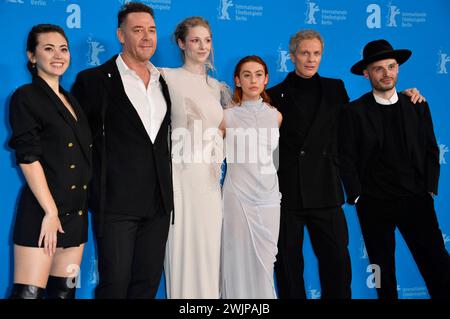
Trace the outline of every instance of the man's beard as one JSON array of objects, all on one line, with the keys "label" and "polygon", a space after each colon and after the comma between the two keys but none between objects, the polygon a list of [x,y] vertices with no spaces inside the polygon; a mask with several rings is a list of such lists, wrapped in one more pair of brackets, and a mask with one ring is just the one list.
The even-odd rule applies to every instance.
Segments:
[{"label": "man's beard", "polygon": [[391,79],[391,83],[389,84],[383,84],[380,79],[379,81],[371,79],[371,83],[373,88],[378,91],[383,92],[388,91],[392,89],[396,86],[397,80],[397,76],[393,76],[395,77],[390,77]]}]

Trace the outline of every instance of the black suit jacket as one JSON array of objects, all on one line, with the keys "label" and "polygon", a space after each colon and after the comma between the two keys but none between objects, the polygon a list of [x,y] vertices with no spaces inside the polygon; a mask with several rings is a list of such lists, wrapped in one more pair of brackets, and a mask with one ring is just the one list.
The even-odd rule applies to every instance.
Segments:
[{"label": "black suit jacket", "polygon": [[173,209],[173,200],[171,170],[171,158],[169,150],[170,111],[171,107],[168,89],[164,79],[160,77],[162,91],[167,104],[167,111],[153,145],[137,112],[127,97],[116,63],[117,54],[101,66],[86,70],[79,73],[72,89],[86,113],[94,136],[93,161],[94,166],[92,191],[90,201],[90,207],[94,212],[124,214],[141,217],[153,214],[156,207],[161,206],[166,214],[170,214]]},{"label": "black suit jacket", "polygon": [[[16,162],[26,164],[39,161],[43,169],[49,189],[57,206],[59,216],[87,209],[88,185],[90,180],[91,164],[91,146],[92,141],[88,122],[81,108],[73,96],[60,87],[59,91],[66,96],[77,117],[77,121],[70,113],[59,98],[43,79],[35,77],[32,82],[17,89],[10,99],[10,121],[12,129],[12,135],[8,145],[15,150]],[[21,195],[18,208],[40,214],[44,213],[27,184]]]},{"label": "black suit jacket", "polygon": [[[363,187],[361,183],[367,171],[369,160],[382,150],[384,137],[383,132],[380,111],[371,91],[345,107],[340,126],[340,145],[341,173],[347,195],[347,200],[351,205],[362,192]],[[427,191],[437,194],[440,168],[439,163],[439,150],[434,133],[430,111],[427,102],[414,104],[404,94],[398,94],[404,126],[404,133],[408,155],[421,176],[424,176]]]},{"label": "black suit jacket", "polygon": [[343,80],[320,77],[321,96],[320,105],[315,118],[304,141],[303,145],[300,145],[295,132],[298,125],[298,120],[294,115],[293,108],[301,106],[302,101],[295,101],[292,97],[289,75],[283,82],[268,90],[272,103],[283,115],[283,120],[280,130],[280,137],[279,144],[280,156],[278,173],[280,188],[282,195],[282,207],[288,209],[300,209],[334,207],[343,204],[344,200],[338,167],[337,130],[338,118],[341,107],[349,101]]}]

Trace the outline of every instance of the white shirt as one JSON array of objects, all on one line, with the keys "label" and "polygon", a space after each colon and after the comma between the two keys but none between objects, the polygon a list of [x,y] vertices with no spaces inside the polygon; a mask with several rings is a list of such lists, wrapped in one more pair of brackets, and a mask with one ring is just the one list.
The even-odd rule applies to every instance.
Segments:
[{"label": "white shirt", "polygon": [[382,105],[391,105],[397,103],[398,99],[398,95],[396,91],[397,90],[395,90],[393,95],[388,99],[383,98],[378,96],[373,93],[375,99],[377,103],[381,104]]},{"label": "white shirt", "polygon": [[138,114],[150,139],[153,144],[155,140],[164,118],[167,111],[167,106],[162,91],[161,85],[159,81],[161,74],[152,63],[148,62],[147,67],[150,73],[150,81],[147,88],[141,78],[136,73],[136,72],[128,67],[119,54],[116,60],[116,63],[124,86],[125,92]]}]

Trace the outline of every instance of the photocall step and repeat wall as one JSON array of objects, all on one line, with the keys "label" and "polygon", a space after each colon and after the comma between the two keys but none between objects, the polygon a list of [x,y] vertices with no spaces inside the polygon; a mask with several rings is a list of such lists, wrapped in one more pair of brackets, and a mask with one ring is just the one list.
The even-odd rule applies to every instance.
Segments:
[{"label": "photocall step and repeat wall", "polygon": [[[237,61],[244,56],[254,54],[261,56],[268,64],[270,76],[269,87],[283,80],[293,67],[289,57],[288,43],[291,35],[301,29],[315,29],[324,36],[325,46],[319,75],[343,79],[351,99],[357,98],[370,89],[368,81],[349,72],[350,67],[361,58],[362,48],[368,41],[385,38],[396,48],[407,48],[413,51],[411,59],[400,67],[398,90],[416,86],[429,102],[440,151],[441,174],[438,195],[435,201],[438,218],[446,246],[450,250],[450,115],[450,2],[446,0],[332,0],[145,0],[155,11],[158,34],[158,47],[152,61],[156,66],[176,67],[181,65],[179,50],[170,37],[177,23],[188,16],[199,15],[209,19],[213,33],[214,57],[217,78],[232,85],[232,72]],[[8,120],[8,105],[11,94],[16,88],[30,81],[25,50],[26,36],[32,26],[39,23],[51,23],[61,25],[68,35],[72,57],[71,65],[63,77],[62,85],[69,90],[77,73],[84,69],[96,66],[106,61],[121,49],[116,37],[117,13],[126,0],[0,0],[1,57],[0,62],[0,103],[2,120],[0,124],[0,297],[7,297],[13,278],[13,257],[12,228],[18,194],[24,180],[7,145],[11,132]],[[353,280],[352,289],[354,298],[376,298],[374,275],[369,262],[354,208],[345,204],[344,208],[349,228]],[[429,298],[426,287],[402,237],[397,233],[396,260],[399,298]],[[83,259],[77,293],[77,298],[92,298],[98,279],[96,252],[94,237],[91,230]],[[309,298],[320,298],[321,292],[316,260],[307,235],[304,245],[306,290]],[[157,298],[165,298],[164,277]]]}]

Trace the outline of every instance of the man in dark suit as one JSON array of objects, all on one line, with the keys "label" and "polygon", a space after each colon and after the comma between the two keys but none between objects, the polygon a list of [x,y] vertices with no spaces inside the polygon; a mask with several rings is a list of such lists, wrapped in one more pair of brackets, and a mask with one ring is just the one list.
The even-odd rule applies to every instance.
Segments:
[{"label": "man in dark suit", "polygon": [[411,50],[396,50],[385,40],[377,40],[368,43],[363,50],[363,59],[354,65],[351,70],[354,74],[361,75],[370,80],[372,91],[362,96],[345,107],[340,125],[340,147],[341,173],[349,204],[355,204],[370,262],[378,268],[382,279],[376,283],[379,298],[386,299],[398,298],[395,270],[395,231],[397,227],[404,238],[426,283],[431,298],[450,298],[450,257],[445,247],[434,208],[434,197],[438,192],[439,167],[439,152],[434,133],[430,110],[426,102],[414,105],[404,95],[396,93],[396,84],[400,65],[409,59]]},{"label": "man in dark suit", "polygon": [[305,225],[308,230],[314,251],[318,259],[322,298],[351,298],[351,272],[348,248],[348,234],[346,220],[341,206],[344,200],[338,169],[337,128],[338,115],[341,108],[349,99],[342,80],[322,77],[317,73],[321,60],[323,48],[323,39],[317,31],[305,30],[297,33],[290,39],[290,51],[291,59],[295,66],[295,71],[288,74],[285,80],[268,91],[274,105],[283,114],[283,122],[280,129],[279,164],[278,178],[282,195],[281,206],[281,219],[277,259],[275,267],[279,296],[283,298],[306,298],[303,276],[304,264],[302,250]]},{"label": "man in dark suit", "polygon": [[153,298],[156,294],[162,273],[165,248],[173,202],[169,145],[170,101],[167,86],[157,69],[149,61],[156,49],[157,40],[153,9],[141,3],[128,3],[123,6],[118,15],[118,27],[117,34],[123,48],[122,52],[100,66],[79,73],[72,91],[86,112],[94,136],[93,153],[94,174],[91,190],[90,207],[93,213],[98,248],[99,282],[95,292],[96,298]]}]

